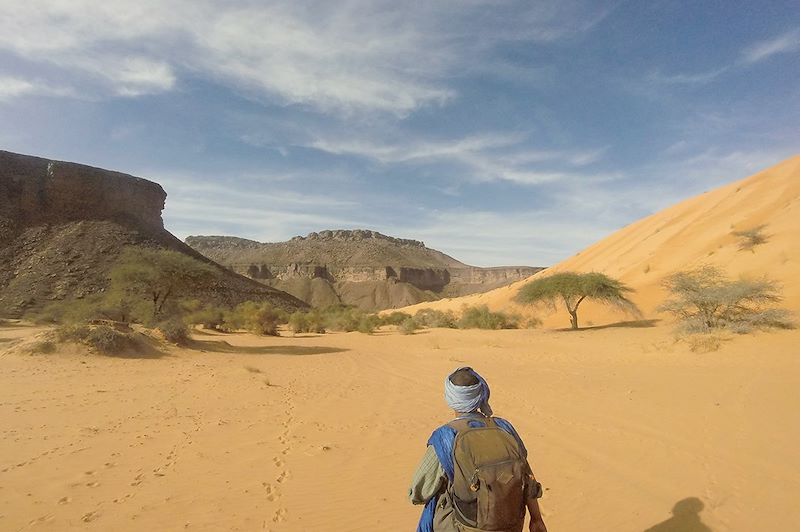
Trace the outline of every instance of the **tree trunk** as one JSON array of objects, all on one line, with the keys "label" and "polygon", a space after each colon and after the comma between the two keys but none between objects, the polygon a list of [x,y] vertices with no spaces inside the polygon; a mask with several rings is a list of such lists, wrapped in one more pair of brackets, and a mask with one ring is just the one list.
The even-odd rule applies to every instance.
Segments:
[{"label": "tree trunk", "polygon": [[577,311],[573,311],[571,310],[569,311],[571,318],[570,317],[571,328],[574,330],[578,329],[578,322]]}]

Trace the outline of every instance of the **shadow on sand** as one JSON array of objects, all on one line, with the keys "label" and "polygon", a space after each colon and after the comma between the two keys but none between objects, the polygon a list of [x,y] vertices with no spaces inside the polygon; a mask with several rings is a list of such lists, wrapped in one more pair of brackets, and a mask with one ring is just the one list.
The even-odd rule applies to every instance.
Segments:
[{"label": "shadow on sand", "polygon": [[704,506],[703,502],[699,499],[695,497],[690,497],[679,501],[675,504],[672,510],[672,517],[645,530],[644,532],[712,532],[712,529],[702,522],[699,514],[703,510]]},{"label": "shadow on sand", "polygon": [[223,353],[248,354],[262,354],[291,355],[298,356],[337,353],[348,351],[347,349],[338,348],[323,346],[301,346],[293,345],[271,346],[234,346],[225,341],[197,340],[192,340],[185,346],[195,350]]},{"label": "shadow on sand", "polygon": [[609,324],[595,326],[581,327],[577,329],[565,328],[555,329],[556,331],[569,332],[574,332],[598,330],[613,328],[649,328],[654,327],[662,320],[658,319],[644,319],[640,320],[621,321]]}]

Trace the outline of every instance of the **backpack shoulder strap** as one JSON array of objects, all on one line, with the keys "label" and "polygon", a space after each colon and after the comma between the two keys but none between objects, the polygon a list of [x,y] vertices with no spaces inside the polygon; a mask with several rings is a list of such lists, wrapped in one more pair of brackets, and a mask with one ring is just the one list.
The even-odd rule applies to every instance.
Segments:
[{"label": "backpack shoulder strap", "polygon": [[456,436],[458,431],[454,428],[447,424],[435,430],[430,437],[427,444],[433,447],[436,453],[438,459],[451,483],[454,477],[454,472],[453,449]]}]

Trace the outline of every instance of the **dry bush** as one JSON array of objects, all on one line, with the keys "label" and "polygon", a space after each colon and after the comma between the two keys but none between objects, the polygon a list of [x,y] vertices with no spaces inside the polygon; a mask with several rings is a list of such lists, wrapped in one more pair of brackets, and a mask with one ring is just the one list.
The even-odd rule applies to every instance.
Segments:
[{"label": "dry bush", "polygon": [[740,334],[749,333],[755,329],[776,328],[790,328],[794,326],[791,313],[787,310],[772,306],[781,300],[780,289],[777,283],[766,278],[728,280],[718,268],[711,266],[705,266],[698,269],[676,273],[666,278],[663,284],[672,296],[657,309],[671,314],[679,319],[678,332],[691,334],[700,333],[708,333],[714,330],[723,329]]},{"label": "dry bush", "polygon": [[454,313],[450,311],[445,312],[427,308],[425,308],[418,311],[413,318],[417,326],[423,328],[457,328],[456,324],[457,320]]},{"label": "dry bush", "polygon": [[157,327],[157,330],[161,332],[166,341],[179,345],[185,345],[188,341],[190,336],[190,332],[189,328],[185,322],[177,317],[160,322]]},{"label": "dry bush", "polygon": [[753,251],[756,246],[766,243],[769,237],[768,235],[764,234],[763,230],[765,229],[766,225],[760,225],[749,229],[738,231],[731,233],[739,239],[738,246],[739,250],[746,250]]},{"label": "dry bush", "polygon": [[56,351],[56,345],[53,341],[49,340],[41,340],[34,343],[30,345],[30,350],[32,353],[43,354],[48,354],[52,353]]},{"label": "dry bush", "polygon": [[399,324],[398,329],[401,334],[408,335],[412,335],[418,328],[416,323],[413,318],[409,316],[404,321]]},{"label": "dry bush", "polygon": [[106,325],[99,325],[90,329],[84,341],[88,345],[105,354],[116,354],[121,352],[126,348],[132,345],[132,339],[130,335],[117,330],[113,327]]},{"label": "dry bush", "polygon": [[225,314],[223,323],[220,328],[226,331],[232,331],[244,329],[252,333],[262,335],[279,336],[278,327],[281,323],[286,323],[287,318],[284,312],[274,307],[268,303],[258,303],[250,301],[241,304]]}]

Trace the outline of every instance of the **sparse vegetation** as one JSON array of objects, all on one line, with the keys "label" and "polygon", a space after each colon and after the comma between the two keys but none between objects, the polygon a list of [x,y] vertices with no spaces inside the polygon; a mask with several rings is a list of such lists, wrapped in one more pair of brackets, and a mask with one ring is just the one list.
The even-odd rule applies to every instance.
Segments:
[{"label": "sparse vegetation", "polygon": [[31,345],[30,350],[32,353],[45,354],[49,354],[55,352],[56,348],[56,344],[51,340],[44,339],[36,342]]},{"label": "sparse vegetation", "polygon": [[754,248],[759,245],[766,243],[768,240],[768,236],[764,232],[766,225],[760,225],[746,230],[734,231],[732,234],[738,238],[738,246],[739,250],[748,250],[754,252]]},{"label": "sparse vegetation", "polygon": [[413,318],[409,316],[399,324],[398,329],[401,334],[408,335],[412,335],[416,331],[418,327],[416,323]]},{"label": "sparse vegetation", "polygon": [[612,306],[635,315],[641,315],[635,304],[627,298],[624,294],[634,291],[620,281],[598,272],[585,273],[569,272],[561,272],[535,280],[522,287],[516,297],[517,302],[528,304],[547,303],[555,310],[557,301],[562,301],[570,316],[571,329],[578,329],[578,307],[586,298],[603,304]]},{"label": "sparse vegetation", "polygon": [[707,333],[721,329],[741,334],[748,333],[755,329],[774,328],[789,328],[793,326],[791,312],[773,306],[781,300],[779,285],[766,278],[728,280],[721,270],[712,266],[705,266],[698,269],[675,273],[664,280],[664,287],[671,293],[671,298],[667,300],[659,307],[660,311],[667,312],[679,319],[678,331],[689,334],[698,333]]},{"label": "sparse vegetation", "polygon": [[131,337],[127,334],[117,330],[113,327],[106,325],[100,325],[90,328],[84,340],[86,344],[102,353],[109,354],[116,354],[121,352],[131,344]]},{"label": "sparse vegetation", "polygon": [[163,334],[165,340],[172,343],[180,345],[184,345],[188,342],[190,333],[189,327],[187,325],[182,319],[176,317],[160,322],[156,328]]},{"label": "sparse vegetation", "polygon": [[518,328],[518,319],[507,315],[501,312],[491,312],[486,304],[474,307],[464,307],[461,318],[457,322],[458,327],[462,329],[476,328],[493,330]]},{"label": "sparse vegetation", "polygon": [[136,248],[123,251],[116,266],[111,271],[111,292],[116,294],[128,306],[134,302],[144,299],[151,303],[151,320],[156,321],[160,318],[167,304],[211,284],[218,274],[213,267],[182,253],[170,250]]},{"label": "sparse vegetation", "polygon": [[232,331],[244,329],[252,333],[262,335],[279,336],[278,327],[281,323],[286,323],[287,319],[286,314],[268,303],[257,303],[249,301],[241,304],[236,307],[231,311],[225,314],[222,328],[227,331]]},{"label": "sparse vegetation", "polygon": [[408,319],[413,317],[411,315],[403,312],[395,311],[391,313],[382,317],[381,322],[382,325],[394,325],[399,326]]},{"label": "sparse vegetation", "polygon": [[414,320],[418,327],[427,328],[457,328],[457,320],[455,314],[451,311],[447,311],[445,312],[427,308],[425,308],[418,311],[414,316]]}]

